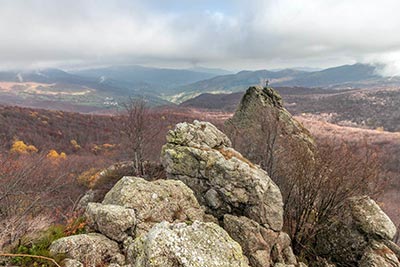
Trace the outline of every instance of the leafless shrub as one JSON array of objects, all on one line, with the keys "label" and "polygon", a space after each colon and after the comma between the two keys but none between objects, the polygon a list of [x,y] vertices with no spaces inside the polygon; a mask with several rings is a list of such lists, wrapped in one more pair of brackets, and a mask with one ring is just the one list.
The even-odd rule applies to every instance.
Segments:
[{"label": "leafless shrub", "polygon": [[376,198],[383,190],[385,178],[381,170],[379,161],[373,149],[365,147],[363,154],[357,154],[353,148],[344,143],[338,146],[330,143],[320,144],[314,155],[314,160],[310,160],[306,153],[299,148],[291,150],[290,146],[296,146],[293,144],[289,144],[287,160],[290,160],[292,164],[279,164],[276,174],[273,178],[281,189],[284,201],[285,229],[292,238],[294,249],[298,252],[309,246],[315,235],[340,209],[348,197],[363,195],[369,195]]},{"label": "leafless shrub", "polygon": [[235,124],[227,124],[227,131],[235,147],[254,163],[258,164],[265,170],[281,189],[284,202],[284,229],[292,237],[293,247],[297,253],[301,253],[308,249],[312,249],[311,245],[317,231],[325,225],[337,212],[346,199],[353,196],[366,194],[375,197],[381,193],[384,185],[384,174],[381,168],[376,151],[365,143],[361,146],[354,147],[344,142],[331,142],[319,143],[313,152],[299,140],[282,131],[278,115],[271,111],[260,110],[259,112],[252,112],[253,116],[245,125]]},{"label": "leafless shrub", "polygon": [[18,215],[13,216],[3,219],[0,223],[0,248],[2,248],[6,245],[22,237],[26,237],[31,234],[40,232],[46,229],[54,222],[54,218],[52,218],[46,214],[42,215],[34,216],[22,216]]},{"label": "leafless shrub", "polygon": [[79,167],[74,160],[55,162],[44,155],[15,156],[0,156],[0,232],[4,233],[0,242],[4,245],[13,243],[21,237],[40,229],[44,227],[43,220],[44,217],[51,217],[45,221],[50,222],[60,219],[73,209],[83,191],[75,182],[74,170]]}]

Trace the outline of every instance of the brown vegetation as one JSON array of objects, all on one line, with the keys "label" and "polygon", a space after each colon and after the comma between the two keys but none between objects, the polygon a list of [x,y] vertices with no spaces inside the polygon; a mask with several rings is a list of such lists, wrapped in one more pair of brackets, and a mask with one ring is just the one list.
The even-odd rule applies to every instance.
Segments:
[{"label": "brown vegetation", "polygon": [[[39,110],[15,107],[0,107],[0,234],[0,248],[18,242],[23,237],[29,236],[48,227],[53,222],[66,222],[75,211],[79,199],[89,187],[98,190],[104,195],[121,176],[138,174],[130,170],[120,170],[109,172],[98,180],[96,174],[115,162],[133,159],[132,152],[129,148],[134,143],[124,131],[124,126],[132,122],[127,120],[126,113],[120,116],[87,115],[57,111]],[[158,163],[161,148],[164,143],[167,131],[180,121],[192,121],[195,117],[188,116],[186,112],[174,110],[151,109],[143,109],[144,113],[140,113],[141,118],[142,136],[139,140],[142,144],[141,167],[146,176],[160,178],[165,176],[163,170]],[[131,125],[133,134],[138,125]],[[129,135],[134,139],[136,135]]]},{"label": "brown vegetation", "polygon": [[[227,117],[226,113],[204,113],[200,111],[176,109],[148,109],[137,102],[132,104],[122,116],[100,116],[54,111],[37,110],[11,107],[0,107],[0,222],[0,232],[8,234],[0,237],[0,246],[15,243],[23,236],[47,227],[49,222],[67,220],[73,212],[80,196],[90,187],[106,192],[125,172],[108,173],[99,183],[91,183],[97,173],[114,162],[119,161],[140,159],[135,174],[144,174],[150,177],[164,177],[163,171],[157,163],[166,134],[177,122],[199,119],[211,121],[219,127]],[[237,132],[231,136],[235,147],[242,153],[244,157],[266,169],[282,190],[285,202],[285,228],[292,236],[297,252],[302,250],[311,243],[316,230],[334,214],[335,209],[339,208],[345,198],[358,194],[381,192],[381,180],[383,172],[378,167],[384,156],[391,156],[390,160],[385,160],[385,167],[391,174],[400,173],[399,165],[400,146],[393,147],[393,136],[386,138],[387,133],[375,131],[367,138],[358,138],[361,136],[334,126],[326,128],[303,121],[318,139],[319,147],[312,162],[304,157],[305,153],[292,142],[286,142],[285,146],[277,149],[276,142],[277,134],[275,120],[265,114],[257,120],[261,130],[256,132]],[[34,146],[38,152],[24,153],[9,153],[17,141],[21,148]],[[397,205],[391,195],[391,202],[384,198],[386,204],[385,208],[392,216]],[[61,152],[65,152],[65,156],[55,164],[55,152],[49,153],[53,149],[60,156]],[[398,193],[400,186],[396,184],[396,190],[386,191]],[[229,151],[221,151],[225,156],[230,157]],[[85,180],[86,184],[79,183],[78,177]]]},{"label": "brown vegetation", "polygon": [[309,143],[305,143],[301,138],[294,138],[283,131],[280,125],[281,121],[277,114],[268,110],[259,109],[259,112],[253,112],[253,117],[244,125],[236,125],[228,124],[227,129],[235,147],[253,162],[258,164],[269,173],[271,177],[277,184],[281,190],[284,202],[284,230],[291,236],[294,250],[298,255],[302,254],[308,257],[314,257],[313,244],[316,233],[325,226],[328,221],[336,215],[346,199],[364,194],[377,197],[384,187],[385,174],[381,167],[376,149],[366,143],[355,146],[343,140],[334,142],[326,139],[322,142],[318,142],[314,150],[310,150]]},{"label": "brown vegetation", "polygon": [[387,179],[387,185],[384,192],[379,197],[380,204],[385,211],[397,225],[400,225],[400,209],[399,205],[400,175],[400,134],[383,131],[362,129],[340,126],[325,122],[309,119],[311,118],[297,117],[312,133],[319,141],[324,143],[328,142],[335,143],[345,142],[358,151],[366,145],[375,148],[376,156],[382,164],[382,168]]},{"label": "brown vegetation", "polygon": [[0,157],[0,176],[1,180],[0,191],[0,226],[2,235],[0,238],[0,247],[14,242],[30,233],[46,227],[52,222],[56,222],[68,217],[68,213],[72,210],[83,192],[82,188],[78,186],[74,178],[76,174],[86,167],[79,157],[72,158],[68,161],[59,162],[59,164],[53,164],[53,161],[44,155],[38,154],[39,155],[5,156]]}]

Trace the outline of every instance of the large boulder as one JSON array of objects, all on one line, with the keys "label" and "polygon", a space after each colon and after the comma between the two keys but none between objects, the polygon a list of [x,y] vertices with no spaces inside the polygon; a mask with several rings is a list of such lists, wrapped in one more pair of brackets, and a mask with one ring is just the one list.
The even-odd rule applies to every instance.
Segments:
[{"label": "large boulder", "polygon": [[390,219],[372,199],[367,196],[349,198],[344,204],[337,217],[333,218],[329,224],[317,234],[316,251],[318,254],[327,258],[339,266],[360,266],[364,267],[383,266],[400,267],[396,254],[400,250],[394,243],[389,241],[394,237],[396,231],[396,227]]},{"label": "large boulder", "polygon": [[368,235],[375,235],[379,238],[387,239],[389,240],[393,239],[395,235],[397,230],[395,225],[390,219],[374,201],[370,198],[366,196],[361,197],[356,197],[349,199],[349,206],[351,210],[351,215],[355,223],[359,228],[363,232]]},{"label": "large boulder", "polygon": [[115,205],[105,205],[98,203],[89,203],[86,209],[85,216],[87,220],[87,224],[95,231],[97,231],[112,239],[116,241],[122,241],[132,234],[134,229],[136,225],[136,220],[135,213],[134,209],[124,208],[126,207]]},{"label": "large boulder", "polygon": [[120,252],[118,244],[115,242],[102,235],[94,233],[83,234],[66,237],[57,240],[52,243],[49,249],[52,256],[57,257],[62,256],[71,259],[79,262],[84,264],[84,266],[93,267],[113,263],[123,265],[125,262],[125,257]]},{"label": "large boulder", "polygon": [[199,220],[203,220],[204,212],[197,201],[190,188],[180,181],[172,180],[159,180],[150,182],[138,177],[124,177],[105,195],[102,205],[116,205],[135,210],[137,222],[134,234],[139,235],[147,232],[153,225],[163,221],[174,222],[181,222]]},{"label": "large boulder", "polygon": [[155,225],[147,234],[142,236],[135,241],[128,250],[128,261],[135,267],[175,267],[177,266],[188,267],[248,267],[247,258],[242,254],[242,250],[239,244],[234,241],[222,228],[213,223],[205,223],[196,221],[192,224],[181,223],[173,224],[165,222]]},{"label": "large boulder", "polygon": [[174,130],[169,132],[167,136],[168,143],[163,147],[161,159],[169,178],[181,180],[193,190],[199,202],[208,207],[207,211],[222,220],[224,214],[231,214],[239,216],[245,216],[267,227],[278,231],[282,229],[283,221],[283,208],[282,197],[279,189],[266,172],[246,159],[238,152],[231,148],[229,139],[213,125],[207,122],[194,121],[194,124],[184,123],[177,124]]}]

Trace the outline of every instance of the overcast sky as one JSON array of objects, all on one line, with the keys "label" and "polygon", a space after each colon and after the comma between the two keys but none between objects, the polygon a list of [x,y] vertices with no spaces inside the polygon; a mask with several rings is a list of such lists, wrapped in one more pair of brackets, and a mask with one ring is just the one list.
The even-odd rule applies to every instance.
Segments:
[{"label": "overcast sky", "polygon": [[59,67],[66,68],[118,64],[135,64],[176,67],[206,66],[233,69],[268,69],[299,66],[318,67],[325,67],[358,62],[381,62],[389,64],[387,70],[389,74],[400,73],[400,0],[212,0],[158,0],[107,0],[0,0],[0,68],[39,67]]}]

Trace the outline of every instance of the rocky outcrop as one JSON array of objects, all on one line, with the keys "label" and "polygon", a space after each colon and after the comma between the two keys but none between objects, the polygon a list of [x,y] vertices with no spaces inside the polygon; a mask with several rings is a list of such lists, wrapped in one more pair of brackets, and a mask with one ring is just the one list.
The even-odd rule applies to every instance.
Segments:
[{"label": "rocky outcrop", "polygon": [[178,124],[174,130],[169,132],[167,138],[168,143],[163,147],[161,160],[166,169],[169,178],[181,180],[193,190],[199,202],[208,208],[208,212],[222,220],[224,214],[231,214],[249,217],[260,224],[277,231],[281,230],[283,223],[283,205],[280,190],[264,171],[247,160],[241,154],[230,147],[231,143],[225,135],[210,123],[196,121],[192,124],[184,123]]},{"label": "rocky outcrop", "polygon": [[364,267],[381,266],[385,266],[398,267],[400,264],[396,256],[397,246],[390,241],[394,236],[396,232],[396,227],[386,214],[380,208],[373,200],[366,196],[361,197],[356,197],[348,199],[339,214],[337,218],[332,219],[331,223],[317,235],[317,253],[329,259],[339,266],[360,266]]},{"label": "rocky outcrop", "polygon": [[138,235],[145,233],[154,225],[163,221],[174,222],[182,222],[198,220],[203,220],[204,212],[197,201],[191,189],[180,181],[172,180],[159,180],[151,182],[145,180],[141,178],[133,177],[124,177],[105,195],[102,205],[116,205],[135,210],[136,214],[137,222],[134,234]]},{"label": "rocky outcrop", "polygon": [[275,90],[270,87],[253,86],[248,88],[240,103],[240,104],[233,117],[226,122],[226,125],[233,125],[238,128],[247,129],[245,128],[259,127],[260,119],[268,118],[268,122],[271,126],[276,128],[277,136],[276,134],[278,146],[287,143],[290,139],[297,143],[296,144],[301,146],[304,151],[313,151],[315,147],[314,139],[306,128],[291,115],[283,106],[283,102],[281,97]]},{"label": "rocky outcrop", "polygon": [[249,259],[252,267],[268,267],[274,264],[297,264],[297,261],[290,247],[290,240],[287,235],[281,232],[283,223],[283,205],[280,190],[270,178],[267,173],[258,166],[253,164],[232,148],[230,140],[220,131],[210,123],[196,121],[192,124],[186,123],[179,123],[167,136],[168,143],[163,147],[161,159],[166,169],[168,178],[181,180],[193,190],[199,202],[207,207],[207,212],[219,219],[220,223],[224,228],[242,247]]},{"label": "rocky outcrop", "polygon": [[[102,203],[88,203],[85,214],[88,226],[87,230],[95,233],[83,234],[62,238],[53,242],[50,248],[51,254],[56,257],[61,256],[66,257],[63,265],[72,267],[85,266],[89,267],[102,266],[116,267],[123,266],[166,266],[240,266],[247,267],[247,259],[242,253],[240,245],[230,238],[223,228],[213,223],[203,223],[202,220],[211,220],[210,216],[205,215],[203,209],[199,204],[190,188],[180,181],[174,180],[161,180],[150,182],[138,177],[123,177],[106,195]],[[194,265],[199,260],[206,264],[202,265]]]},{"label": "rocky outcrop", "polygon": [[204,267],[212,267],[216,266],[223,267],[248,267],[247,258],[243,256],[241,247],[220,227],[213,223],[205,223],[196,221],[192,224],[180,223],[176,224],[172,224],[165,222],[158,224],[154,227],[145,235],[135,241],[128,249],[128,259],[133,267],[140,267],[144,266],[151,267],[173,267],[177,266]]},{"label": "rocky outcrop", "polygon": [[[180,123],[167,135],[167,143],[162,150],[161,160],[166,170],[169,180],[149,181],[141,178],[126,176],[119,180],[105,196],[102,203],[88,203],[85,214],[89,233],[59,239],[50,246],[52,256],[65,256],[64,266],[99,266],[118,267],[122,266],[137,267],[171,267],[175,266],[190,267],[202,266],[211,267],[237,266],[242,267],[305,267],[304,263],[299,262],[293,253],[289,236],[282,231],[283,219],[283,204],[280,190],[264,170],[251,162],[231,147],[231,141],[211,123],[194,121],[194,123]],[[334,218],[316,237],[317,253],[324,258],[319,266],[329,266],[328,261],[340,266],[358,266],[362,267],[383,266],[400,267],[399,261],[400,249],[391,241],[397,229],[375,202],[366,196],[348,199],[337,218]],[[280,100],[273,93],[266,91],[271,105],[280,106]]]}]

